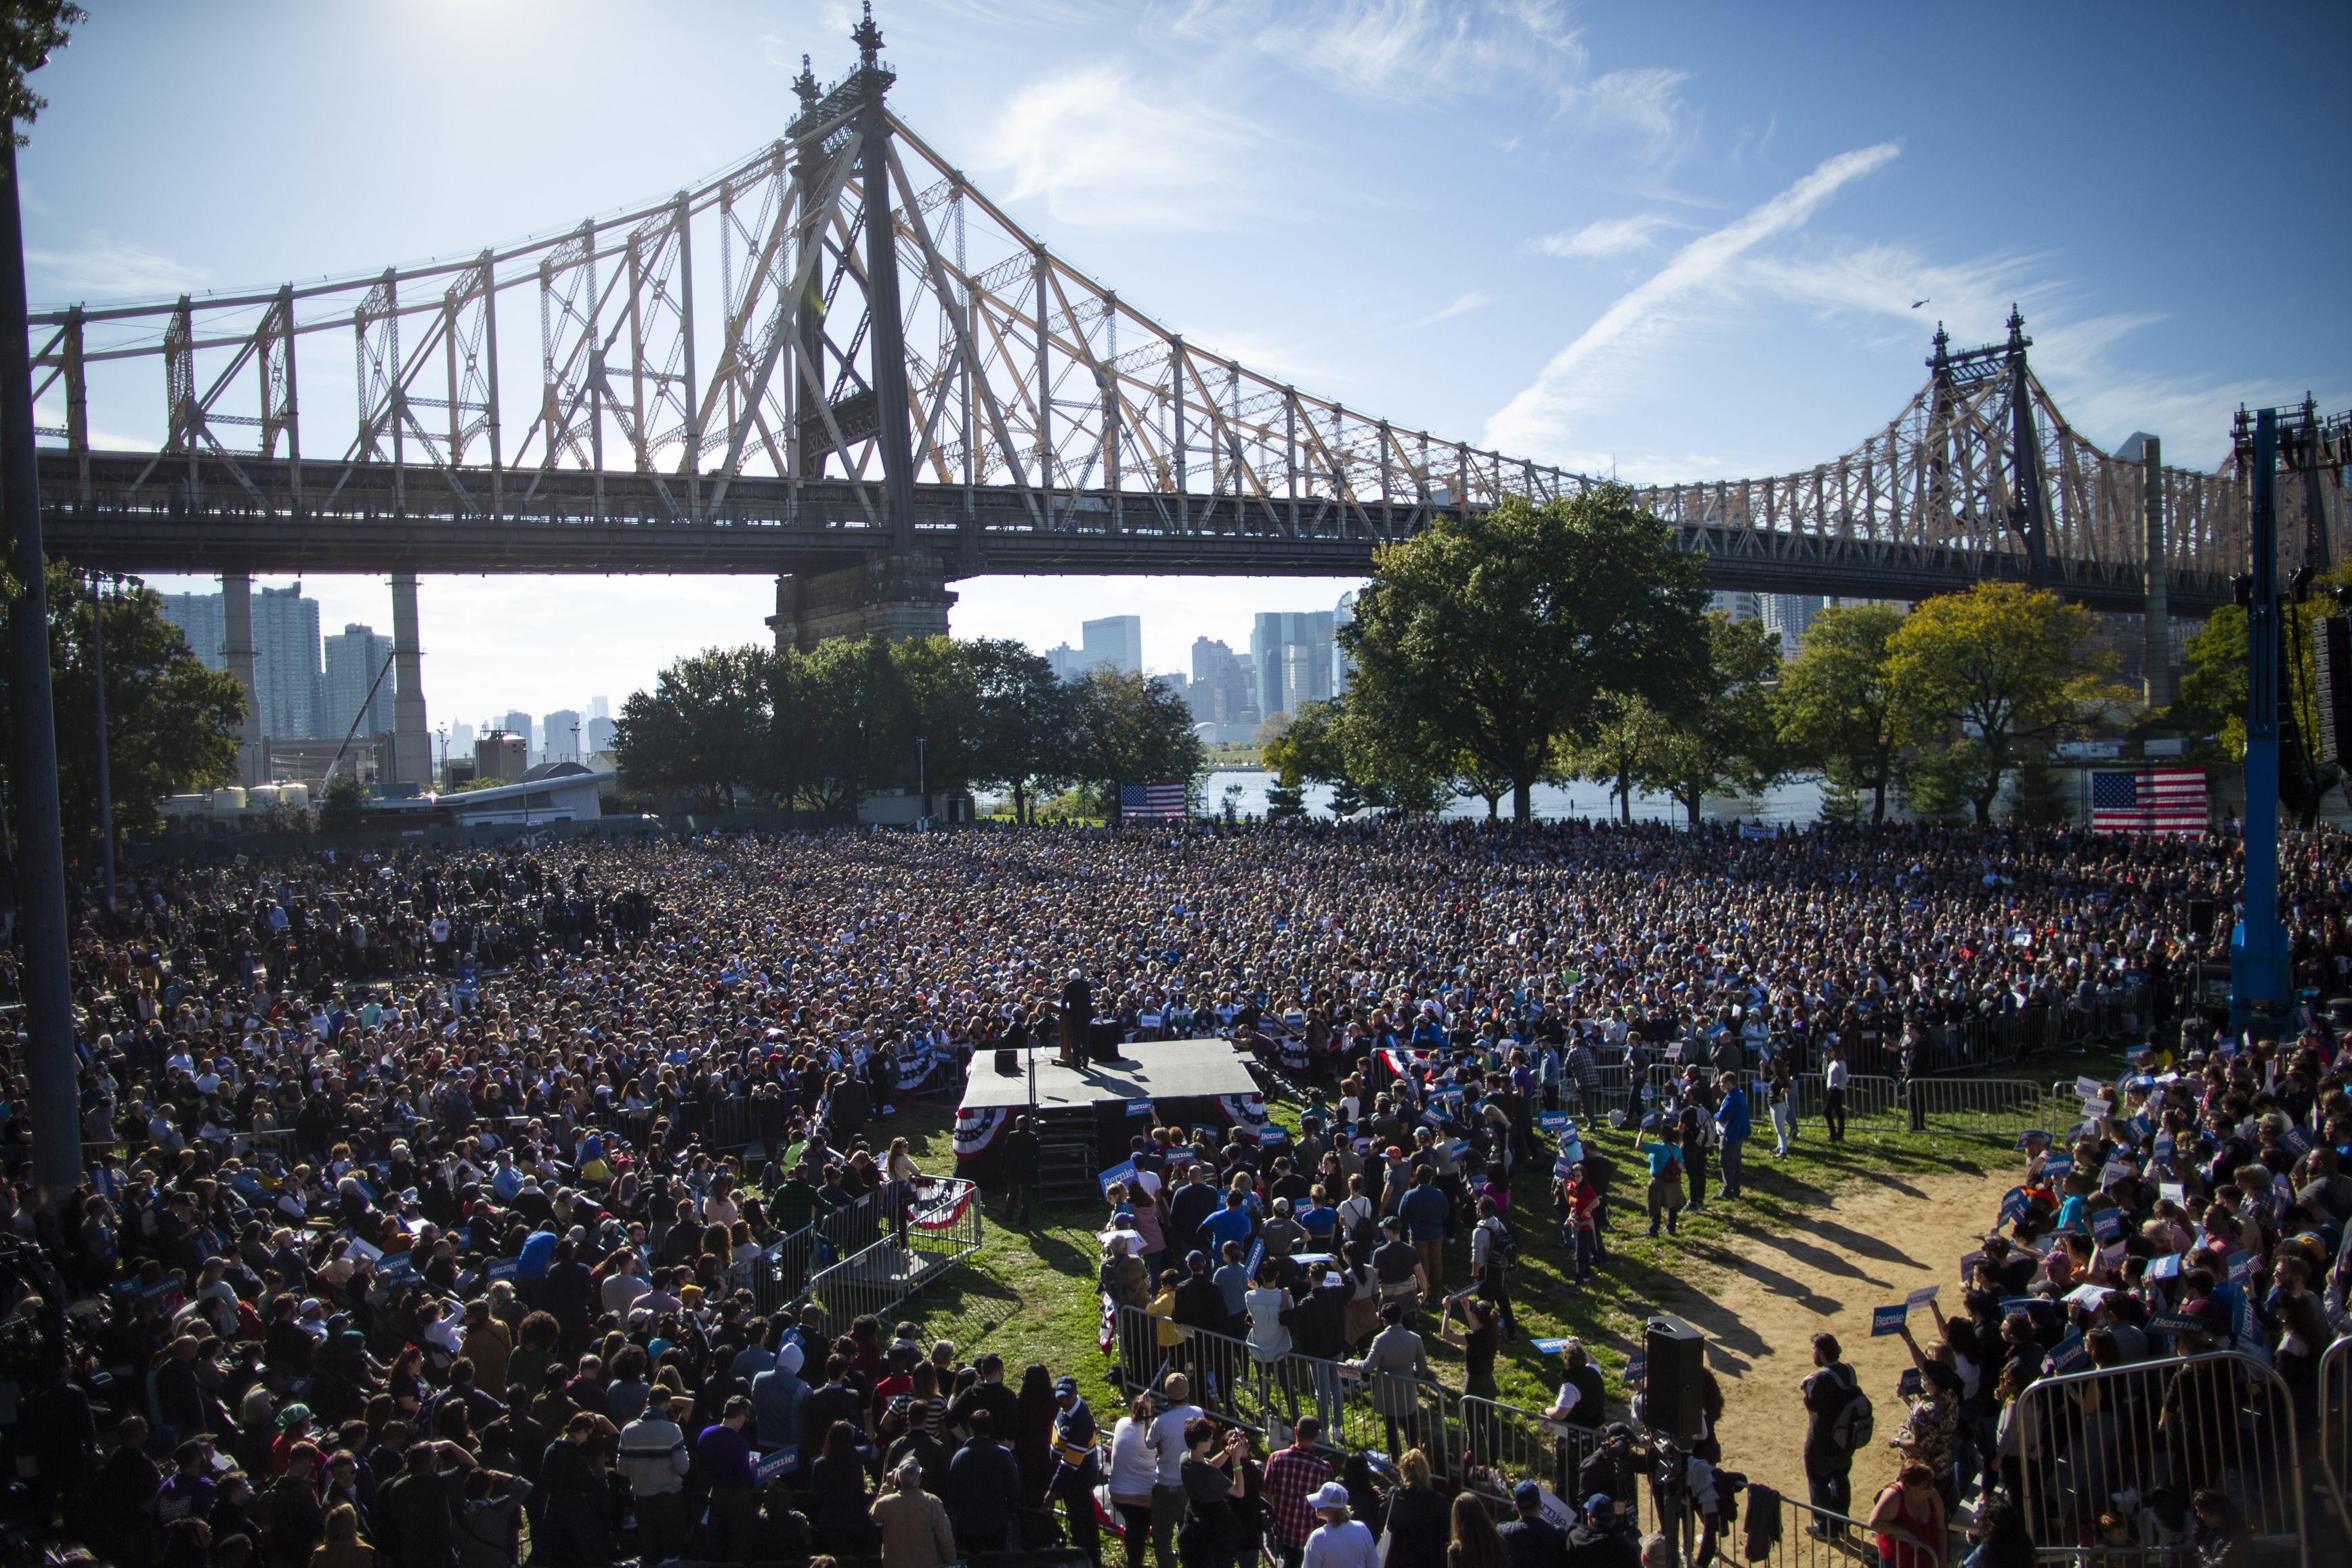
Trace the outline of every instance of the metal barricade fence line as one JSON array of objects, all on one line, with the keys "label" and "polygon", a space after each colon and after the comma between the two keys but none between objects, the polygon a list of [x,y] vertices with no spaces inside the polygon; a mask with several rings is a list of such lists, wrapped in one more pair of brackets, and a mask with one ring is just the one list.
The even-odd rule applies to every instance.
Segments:
[{"label": "metal barricade fence line", "polygon": [[838,1331],[861,1315],[883,1316],[980,1249],[984,1233],[977,1190],[971,1183],[957,1178],[927,1178],[929,1196],[902,1224],[898,1216],[882,1217],[885,1206],[865,1198],[860,1205],[876,1228],[874,1239],[812,1275],[793,1308],[814,1301],[824,1310],[827,1325]]},{"label": "metal barricade fence line", "polygon": [[2014,1138],[2032,1127],[2046,1127],[2051,1101],[2041,1084],[2031,1080],[1915,1078],[1907,1087],[1916,1100],[1927,1133]]},{"label": "metal barricade fence line", "polygon": [[2184,1509],[2191,1493],[2210,1486],[2236,1503],[2258,1548],[2291,1547],[2309,1568],[2304,1483],[2293,1396],[2271,1368],[2243,1353],[2230,1351],[2043,1377],[2026,1388],[2016,1417],[2019,1454],[2002,1453],[2003,1469],[2012,1469],[2029,1533],[2039,1548],[2060,1549],[2079,1544],[2099,1512],[2112,1508],[2130,1515],[2162,1492]]},{"label": "metal barricade fence line", "polygon": [[2318,1423],[2315,1457],[2337,1495],[2352,1492],[2352,1334],[2336,1339],[2322,1354],[2317,1368]]},{"label": "metal barricade fence line", "polygon": [[[1865,1542],[1874,1554],[1876,1532],[1863,1521],[1813,1505],[1801,1498],[1780,1492],[1780,1528],[1766,1556],[1750,1559],[1738,1542],[1718,1539],[1717,1556],[1727,1562],[1747,1562],[1766,1568],[1854,1568]],[[1895,1563],[1926,1563],[1927,1568],[1941,1568],[1949,1559],[1949,1540],[1933,1544],[1898,1530],[1885,1532],[1903,1548]],[[1740,1524],[1726,1528],[1745,1535],[1748,1504],[1742,1502]],[[1824,1531],[1821,1536],[1811,1532],[1816,1525]]]}]

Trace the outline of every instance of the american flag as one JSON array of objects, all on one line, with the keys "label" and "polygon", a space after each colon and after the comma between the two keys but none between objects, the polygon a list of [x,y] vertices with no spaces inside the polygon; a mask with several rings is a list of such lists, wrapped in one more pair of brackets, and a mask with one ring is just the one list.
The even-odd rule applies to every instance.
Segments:
[{"label": "american flag", "polygon": [[1188,789],[1181,783],[1123,784],[1120,788],[1120,811],[1123,818],[1184,819],[1188,814]]},{"label": "american flag", "polygon": [[2092,826],[2095,831],[2193,835],[2204,833],[2208,826],[2207,780],[2202,768],[2179,768],[2120,771],[2095,771],[2092,775]]}]

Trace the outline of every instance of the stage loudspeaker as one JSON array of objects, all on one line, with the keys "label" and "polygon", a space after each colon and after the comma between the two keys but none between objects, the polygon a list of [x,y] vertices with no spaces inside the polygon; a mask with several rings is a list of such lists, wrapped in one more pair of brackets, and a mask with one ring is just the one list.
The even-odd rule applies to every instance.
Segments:
[{"label": "stage loudspeaker", "polygon": [[1646,1425],[1654,1432],[1686,1444],[1698,1440],[1704,1431],[1702,1395],[1703,1337],[1697,1330],[1677,1319],[1662,1314],[1649,1318],[1645,1325],[1646,1385],[1645,1398]]},{"label": "stage loudspeaker", "polygon": [[1020,1072],[1020,1051],[1013,1048],[1000,1048],[995,1052],[995,1069],[1000,1074],[1014,1075]]},{"label": "stage loudspeaker", "polygon": [[2189,898],[2187,904],[2189,925],[2191,936],[2200,940],[2210,936],[2214,926],[2218,912],[2217,901],[2208,898]]},{"label": "stage loudspeaker", "polygon": [[1089,1028],[1088,1045],[1088,1059],[1097,1061],[1111,1061],[1118,1059],[1124,1027],[1118,1019],[1092,1020]]},{"label": "stage loudspeaker", "polygon": [[2317,621],[2315,626],[2315,704],[2317,731],[2313,747],[2319,760],[2329,763],[2352,761],[2352,621],[2339,614]]}]

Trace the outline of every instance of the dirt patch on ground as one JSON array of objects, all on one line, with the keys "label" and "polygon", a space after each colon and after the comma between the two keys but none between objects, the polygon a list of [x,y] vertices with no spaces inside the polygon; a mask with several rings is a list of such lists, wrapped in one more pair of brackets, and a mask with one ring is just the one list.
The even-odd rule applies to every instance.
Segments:
[{"label": "dirt patch on ground", "polygon": [[[1900,1303],[1913,1290],[1937,1283],[1946,1312],[1958,1309],[1958,1262],[1992,1225],[2006,1176],[1947,1174],[1914,1177],[1860,1174],[1780,1235],[1743,1235],[1722,1244],[1684,1245],[1691,1268],[1659,1304],[1706,1333],[1708,1360],[1725,1391],[1727,1406],[1720,1430],[1727,1467],[1801,1499],[1806,1493],[1801,1454],[1805,1425],[1798,1384],[1811,1372],[1811,1336],[1824,1330],[1836,1335],[1876,1409],[1876,1442],[1855,1460],[1853,1479],[1857,1511],[1895,1475],[1894,1455],[1885,1443],[1899,1430],[1906,1412],[1895,1386],[1911,1360],[1899,1336],[1869,1337],[1873,1308]],[[1912,1325],[1922,1344],[1933,1343],[1933,1321],[1923,1309]]]}]

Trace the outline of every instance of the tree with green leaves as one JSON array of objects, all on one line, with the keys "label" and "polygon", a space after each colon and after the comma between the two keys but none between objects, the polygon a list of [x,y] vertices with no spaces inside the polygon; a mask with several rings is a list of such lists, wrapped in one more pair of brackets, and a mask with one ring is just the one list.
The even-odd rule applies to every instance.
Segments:
[{"label": "tree with green leaves", "polygon": [[1883,822],[1900,747],[1894,695],[1888,674],[1888,645],[1904,622],[1904,615],[1888,606],[1858,605],[1826,607],[1813,618],[1798,655],[1784,665],[1770,704],[1780,740],[1790,764],[1817,770],[1838,790],[1871,796],[1871,821]]},{"label": "tree with green leaves", "polygon": [[919,759],[908,758],[918,788],[927,790],[921,814],[930,817],[932,796],[963,791],[975,774],[982,745],[979,685],[971,646],[940,635],[908,639],[887,645],[896,670],[908,745],[920,741]]},{"label": "tree with green leaves", "polygon": [[[20,127],[33,124],[48,100],[28,89],[26,76],[47,64],[50,54],[68,46],[71,29],[88,20],[85,9],[68,0],[7,0],[0,5],[0,113]],[[26,140],[19,130],[18,145]]]},{"label": "tree with green leaves", "polygon": [[1000,788],[1012,796],[1017,822],[1031,821],[1037,796],[1066,788],[1077,775],[1072,742],[1073,690],[1057,677],[1048,661],[1018,642],[984,638],[961,645],[972,668],[980,734],[971,777],[974,782]]},{"label": "tree with green leaves", "polygon": [[[246,707],[242,690],[233,676],[207,669],[189,649],[180,631],[163,617],[160,597],[139,582],[94,597],[88,578],[54,560],[47,568],[50,660],[63,840],[69,845],[96,844],[100,837],[96,630],[102,616],[108,764],[118,834],[150,831],[160,825],[159,804],[168,795],[212,789],[236,777],[238,729]],[[0,727],[15,723],[6,674],[0,668]],[[12,802],[17,798],[12,758],[0,755],[0,774]]]},{"label": "tree with green leaves", "polygon": [[1102,788],[1108,810],[1117,816],[1119,785],[1179,781],[1196,792],[1208,767],[1207,750],[1193,730],[1191,711],[1181,697],[1164,681],[1104,665],[1089,671],[1075,687],[1075,748],[1084,778]]},{"label": "tree with green leaves", "polygon": [[774,710],[772,705],[770,655],[752,645],[730,649],[714,648],[677,660],[659,674],[653,692],[635,692],[625,701],[614,738],[619,772],[632,791],[690,793],[731,811],[744,789],[764,794]]},{"label": "tree with green leaves", "polygon": [[1780,668],[1778,638],[1758,621],[1736,621],[1717,611],[1706,616],[1708,660],[1697,681],[1679,694],[1675,721],[1654,727],[1635,768],[1641,781],[1683,804],[1690,825],[1697,826],[1705,796],[1727,789],[1747,791],[1765,790],[1784,773],[1769,695]]},{"label": "tree with green leaves", "polygon": [[1563,749],[1559,766],[1559,775],[1603,784],[1618,804],[1619,821],[1631,823],[1631,798],[1643,779],[1651,758],[1660,750],[1673,728],[1672,721],[1654,706],[1637,695],[1615,698],[1582,743]]},{"label": "tree with green leaves", "polygon": [[916,761],[902,672],[887,641],[877,639],[828,639],[808,651],[791,651],[777,656],[775,748],[780,792],[794,802],[839,815],[853,813],[866,792],[914,782]]},{"label": "tree with green leaves", "polygon": [[2090,611],[2063,603],[2054,594],[2013,583],[1980,582],[1967,592],[1940,596],[1921,603],[1889,641],[1887,672],[1901,732],[1920,749],[1941,751],[1979,824],[1989,824],[2005,779],[2022,759],[2045,753],[2052,743],[2125,708],[2134,697],[2112,680],[2114,659],[2093,644],[2097,622]]},{"label": "tree with green leaves", "polygon": [[1454,772],[1509,779],[1515,820],[1529,820],[1533,785],[1555,775],[1558,757],[1595,735],[1616,696],[1643,695],[1668,706],[1705,672],[1702,565],[1676,548],[1667,525],[1637,506],[1629,488],[1610,486],[1540,507],[1513,497],[1491,510],[1440,520],[1418,537],[1381,549],[1339,641],[1356,670],[1349,699],[1375,736],[1418,753],[1449,758]]}]

